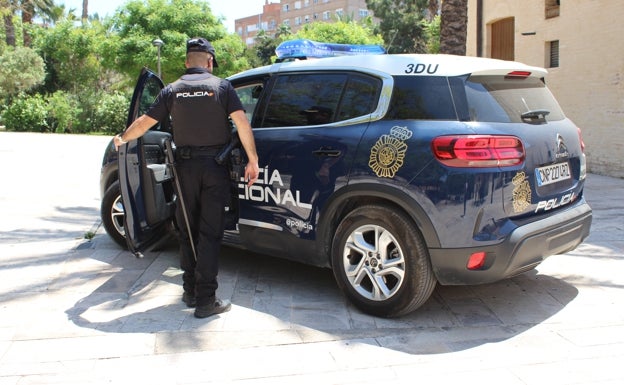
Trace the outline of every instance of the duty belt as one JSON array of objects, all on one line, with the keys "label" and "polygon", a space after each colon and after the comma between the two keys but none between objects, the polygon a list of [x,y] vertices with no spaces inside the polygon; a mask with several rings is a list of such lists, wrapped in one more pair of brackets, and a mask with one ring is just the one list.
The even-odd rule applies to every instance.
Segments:
[{"label": "duty belt", "polygon": [[222,146],[182,146],[176,148],[176,159],[191,159],[201,157],[213,157],[217,155],[221,150]]}]

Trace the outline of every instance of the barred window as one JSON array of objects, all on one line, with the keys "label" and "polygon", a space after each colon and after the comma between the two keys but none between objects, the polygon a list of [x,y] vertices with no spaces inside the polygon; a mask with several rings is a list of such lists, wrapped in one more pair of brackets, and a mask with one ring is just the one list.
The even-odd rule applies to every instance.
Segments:
[{"label": "barred window", "polygon": [[556,40],[554,41],[550,41],[549,44],[549,68],[554,68],[559,67],[559,42],[560,41]]}]

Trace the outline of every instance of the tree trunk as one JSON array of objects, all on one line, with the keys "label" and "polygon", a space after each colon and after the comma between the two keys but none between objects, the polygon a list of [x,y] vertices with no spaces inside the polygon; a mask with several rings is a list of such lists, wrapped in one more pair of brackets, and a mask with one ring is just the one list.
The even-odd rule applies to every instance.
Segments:
[{"label": "tree trunk", "polygon": [[24,47],[30,47],[32,39],[27,30],[26,27],[32,24],[32,20],[34,15],[34,6],[29,2],[22,4],[22,14],[23,36],[23,41]]},{"label": "tree trunk", "polygon": [[88,0],[83,0],[82,3],[82,23],[84,23],[87,21],[88,17]]},{"label": "tree trunk", "polygon": [[431,22],[438,13],[440,6],[440,0],[429,0],[428,3],[427,7],[428,13],[428,21],[430,21]]},{"label": "tree trunk", "polygon": [[5,40],[7,45],[10,46],[15,47],[16,43],[15,28],[13,21],[14,11],[14,5],[11,1],[7,0],[0,0],[0,9],[4,25],[5,33]]},{"label": "tree trunk", "polygon": [[443,0],[441,6],[440,46],[440,53],[459,55],[465,56],[466,52],[467,28],[467,4],[468,0]]},{"label": "tree trunk", "polygon": [[7,45],[10,46],[15,47],[16,44],[15,27],[12,19],[13,15],[11,14],[7,14],[3,16],[5,31],[5,40]]}]

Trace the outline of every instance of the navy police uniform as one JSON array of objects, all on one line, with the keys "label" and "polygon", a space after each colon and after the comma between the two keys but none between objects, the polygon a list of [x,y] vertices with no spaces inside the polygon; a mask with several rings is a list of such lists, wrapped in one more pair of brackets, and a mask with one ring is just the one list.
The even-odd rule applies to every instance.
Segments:
[{"label": "navy police uniform", "polygon": [[[228,117],[233,112],[244,109],[242,104],[229,81],[214,76],[205,68],[188,68],[183,76],[163,89],[147,113],[151,118],[160,121],[170,116],[172,120],[173,138],[176,145],[176,169],[187,210],[188,217],[197,256],[197,260],[194,258],[181,206],[177,207],[176,217],[179,229],[181,267],[183,271],[183,287],[186,295],[196,298],[197,307],[214,304],[217,287],[218,259],[224,228],[224,210],[230,189],[230,182],[227,167],[217,164],[214,159],[219,150],[230,140],[231,130]],[[212,48],[213,62],[215,67],[214,50]],[[187,46],[187,51],[191,51],[193,47]]]}]

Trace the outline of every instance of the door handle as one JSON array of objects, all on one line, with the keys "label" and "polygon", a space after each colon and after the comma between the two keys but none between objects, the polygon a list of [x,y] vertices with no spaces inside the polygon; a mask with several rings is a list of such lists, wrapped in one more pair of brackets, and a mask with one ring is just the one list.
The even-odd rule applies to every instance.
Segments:
[{"label": "door handle", "polygon": [[321,147],[320,149],[313,151],[312,150],[312,154],[318,157],[336,157],[340,156],[342,152],[339,150],[334,149],[330,147]]}]

